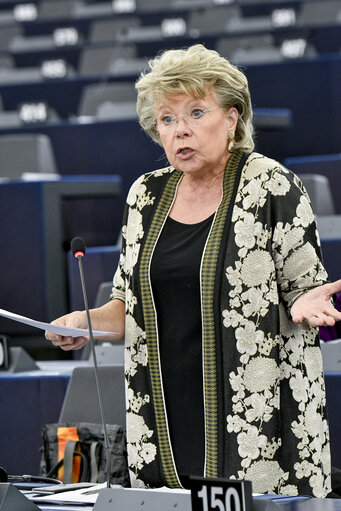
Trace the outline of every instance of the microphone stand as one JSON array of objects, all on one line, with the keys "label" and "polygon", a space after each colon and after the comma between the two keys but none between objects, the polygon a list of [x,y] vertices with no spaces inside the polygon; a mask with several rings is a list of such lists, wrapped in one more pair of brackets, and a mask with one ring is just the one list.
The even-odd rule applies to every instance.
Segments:
[{"label": "microphone stand", "polygon": [[78,261],[81,280],[82,289],[88,324],[90,341],[91,351],[93,359],[96,383],[99,401],[100,411],[101,416],[103,425],[104,435],[104,442],[105,448],[107,455],[107,464],[106,468],[107,476],[107,488],[111,488],[111,451],[107,429],[103,403],[103,397],[98,367],[96,354],[95,349],[95,342],[93,336],[92,326],[89,309],[86,289],[83,268],[82,259],[82,255],[79,253],[75,255]]}]

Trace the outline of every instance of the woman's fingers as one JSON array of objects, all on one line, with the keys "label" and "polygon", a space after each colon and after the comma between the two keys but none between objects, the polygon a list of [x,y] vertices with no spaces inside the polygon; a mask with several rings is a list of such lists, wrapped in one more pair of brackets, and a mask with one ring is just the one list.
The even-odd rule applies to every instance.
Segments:
[{"label": "woman's fingers", "polygon": [[341,278],[340,280],[317,287],[301,295],[294,303],[292,307],[291,312],[293,322],[298,324],[304,329],[311,327],[329,326],[333,326],[336,321],[341,321],[341,312],[334,307],[330,299],[333,295],[341,290]]},{"label": "woman's fingers", "polygon": [[339,292],[341,292],[341,279],[332,282],[325,285],[327,289],[330,296],[330,297],[335,294]]},{"label": "woman's fingers", "polygon": [[[88,342],[89,338],[82,336],[74,338],[70,336],[63,336],[59,335],[47,330],[45,333],[45,338],[50,341],[54,345],[66,351],[71,350],[80,349]],[[84,312],[76,311],[72,313],[57,319],[51,323],[52,325],[67,326],[73,328],[86,328],[87,324],[86,317]]]},{"label": "woman's fingers", "polygon": [[305,321],[312,327],[330,326],[334,326],[335,322],[335,319],[327,314],[321,314],[317,315],[311,315],[307,317]]},{"label": "woman's fingers", "polygon": [[54,346],[59,347],[64,350],[66,351],[78,349],[82,348],[89,340],[89,338],[85,337],[78,337],[74,338],[70,337],[54,336],[58,338],[49,339],[48,332],[45,335],[47,339],[51,341]]},{"label": "woman's fingers", "polygon": [[76,350],[81,348],[87,343],[89,339],[87,338],[82,337],[78,337],[76,338],[72,338],[72,341],[63,342],[63,341],[59,344],[60,348],[66,351],[72,350]]}]

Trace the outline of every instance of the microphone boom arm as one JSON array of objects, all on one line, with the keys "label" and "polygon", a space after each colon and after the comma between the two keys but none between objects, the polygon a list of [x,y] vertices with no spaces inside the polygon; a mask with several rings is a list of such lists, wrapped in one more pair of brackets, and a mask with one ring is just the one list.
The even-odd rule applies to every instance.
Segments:
[{"label": "microphone boom arm", "polygon": [[111,449],[107,430],[103,402],[103,397],[100,379],[99,374],[96,354],[95,349],[95,343],[93,335],[91,320],[88,303],[86,288],[83,269],[82,258],[85,255],[78,252],[75,255],[78,261],[82,288],[84,301],[87,317],[89,331],[90,343],[94,366],[96,383],[98,396],[99,400],[100,412],[102,420],[104,433],[104,443],[107,455],[107,466],[106,470],[107,474],[107,487],[110,488],[111,486]]}]

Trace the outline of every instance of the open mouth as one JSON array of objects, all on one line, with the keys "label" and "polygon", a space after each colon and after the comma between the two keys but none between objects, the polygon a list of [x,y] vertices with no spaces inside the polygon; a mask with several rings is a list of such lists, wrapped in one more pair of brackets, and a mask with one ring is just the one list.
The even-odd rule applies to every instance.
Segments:
[{"label": "open mouth", "polygon": [[186,154],[191,151],[192,151],[194,150],[188,147],[184,147],[186,148],[180,148],[177,150],[177,154]]}]

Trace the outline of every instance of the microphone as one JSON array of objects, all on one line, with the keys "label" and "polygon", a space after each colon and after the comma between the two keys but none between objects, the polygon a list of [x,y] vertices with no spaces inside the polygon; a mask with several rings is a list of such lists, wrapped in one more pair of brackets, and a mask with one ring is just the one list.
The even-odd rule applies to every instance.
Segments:
[{"label": "microphone", "polygon": [[71,250],[74,257],[78,260],[84,303],[87,317],[90,341],[91,351],[93,359],[95,376],[101,416],[104,434],[104,443],[107,454],[107,465],[106,469],[107,473],[107,488],[111,488],[111,449],[108,435],[103,403],[103,397],[95,349],[95,342],[93,336],[93,332],[88,303],[82,260],[85,255],[86,249],[85,244],[83,239],[79,237],[74,237],[71,242]]}]

